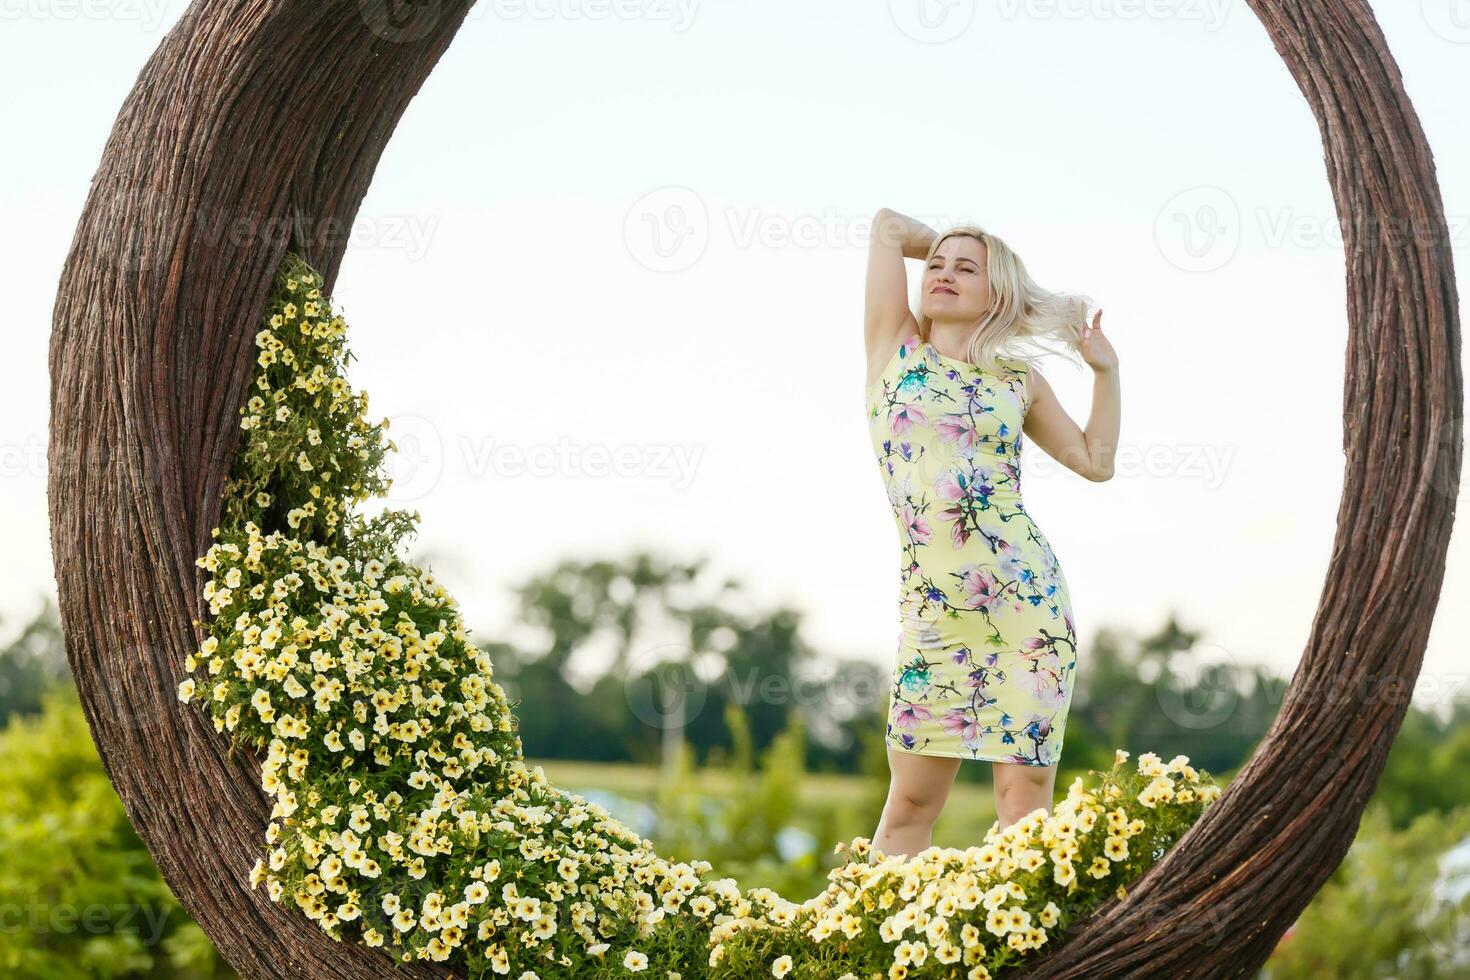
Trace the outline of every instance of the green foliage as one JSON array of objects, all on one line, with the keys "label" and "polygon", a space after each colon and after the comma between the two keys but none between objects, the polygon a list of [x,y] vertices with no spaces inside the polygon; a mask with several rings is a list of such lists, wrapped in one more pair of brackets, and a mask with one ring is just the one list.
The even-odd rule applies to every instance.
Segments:
[{"label": "green foliage", "polygon": [[46,693],[38,716],[13,719],[0,736],[0,977],[45,980],[140,977],[197,978],[232,976],[202,933],[188,918],[159,875],[102,768],[74,690],[62,686]]},{"label": "green foliage", "polygon": [[1470,901],[1463,892],[1470,883],[1461,877],[1459,891],[1440,891],[1434,886],[1440,875],[1439,858],[1450,848],[1460,844],[1462,859],[1470,841],[1470,806],[1445,814],[1432,812],[1421,815],[1405,829],[1394,830],[1386,806],[1374,805],[1367,810],[1349,853],[1278,946],[1262,975],[1270,980],[1316,980],[1320,977],[1409,980],[1449,980],[1470,975],[1470,954],[1465,947],[1466,929],[1470,921]]},{"label": "green foliage", "polygon": [[48,596],[42,608],[17,636],[0,649],[0,727],[15,715],[39,713],[46,692],[59,684],[70,682],[70,676],[54,602]]},{"label": "green foliage", "polygon": [[393,443],[384,439],[388,421],[372,424],[366,418],[368,396],[350,389],[343,374],[353,357],[345,345],[345,324],[319,290],[321,278],[293,253],[288,254],[275,275],[272,296],[255,339],[258,350],[253,389],[241,416],[241,428],[245,430],[224,494],[221,527],[237,530],[252,524],[268,530],[290,528],[302,542],[332,543],[355,538],[372,554],[391,549],[412,526],[403,512],[389,512],[387,524],[360,524],[347,533],[350,507],[387,491],[390,485],[382,464]]},{"label": "green foliage", "polygon": [[1443,719],[1427,711],[1410,709],[1393,744],[1373,799],[1385,807],[1391,823],[1395,828],[1405,828],[1421,814],[1432,812],[1447,813],[1470,801],[1470,703],[1460,702],[1451,706],[1452,710]]},{"label": "green foliage", "polygon": [[1224,775],[1246,760],[1279,711],[1285,682],[1259,667],[1220,661],[1198,632],[1183,627],[1171,616],[1156,632],[1136,639],[1107,628],[1096,631],[1080,666],[1077,690],[1069,713],[1062,765],[1104,768],[1115,747],[1138,752],[1164,744],[1212,772]]},{"label": "green foliage", "polygon": [[813,850],[788,861],[780,855],[779,836],[795,831],[808,833],[818,841],[834,840],[835,816],[831,806],[802,810],[798,805],[801,783],[805,775],[805,730],[797,718],[760,755],[759,766],[746,714],[737,703],[728,703],[724,713],[734,747],[730,755],[711,766],[730,777],[730,790],[724,797],[711,797],[700,791],[689,746],[682,743],[669,778],[661,782],[657,800],[660,826],[654,837],[661,851],[680,860],[707,859],[720,874],[788,894],[808,894],[822,887],[826,869],[819,866],[819,854]]}]

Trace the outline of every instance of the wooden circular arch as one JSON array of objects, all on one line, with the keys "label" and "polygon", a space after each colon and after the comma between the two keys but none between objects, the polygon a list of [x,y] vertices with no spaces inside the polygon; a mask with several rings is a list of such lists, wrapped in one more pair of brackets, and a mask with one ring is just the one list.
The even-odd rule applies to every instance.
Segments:
[{"label": "wooden circular arch", "polygon": [[[175,696],[177,667],[198,642],[190,620],[206,618],[195,557],[207,551],[239,435],[238,414],[253,372],[253,336],[277,265],[289,246],[321,272],[330,295],[362,197],[400,116],[464,20],[472,0],[432,0],[409,6],[384,0],[214,0],[192,4],[146,64],[121,109],[98,168],[60,279],[50,351],[49,511],[61,617],[70,660],[102,762],[168,883],[234,967],[246,978],[380,978],[389,962],[379,950],[330,940],[313,922],[246,883],[268,813],[254,760],[235,754],[199,710],[181,710]],[[1346,468],[1335,545],[1310,637],[1275,724],[1220,800],[1122,902],[1114,899],[1029,974],[1049,977],[1250,976],[1343,857],[1408,706],[1440,592],[1459,481],[1463,436],[1459,321],[1448,230],[1429,148],[1381,32],[1365,0],[1249,0],[1317,117],[1345,244],[1348,319],[1343,440]],[[405,976],[444,976],[422,965],[399,965]]]}]

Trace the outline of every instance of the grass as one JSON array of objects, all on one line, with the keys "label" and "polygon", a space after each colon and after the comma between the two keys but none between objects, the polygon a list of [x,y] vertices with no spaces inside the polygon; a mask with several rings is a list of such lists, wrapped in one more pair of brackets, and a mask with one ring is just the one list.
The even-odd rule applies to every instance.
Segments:
[{"label": "grass", "polygon": [[[659,772],[656,765],[529,758],[528,765],[541,765],[552,784],[574,792],[596,788],[651,805],[655,802]],[[996,816],[990,782],[978,783],[956,780],[934,832],[933,842],[941,846],[962,848],[979,843]],[[862,813],[866,807],[872,810],[866,826],[853,832],[869,836],[875,829],[881,803],[870,780],[857,776],[810,772],[800,782],[800,799],[804,808],[835,807]],[[703,769],[696,771],[696,783],[699,793],[715,798],[729,796],[737,787],[734,777],[722,769]]]}]

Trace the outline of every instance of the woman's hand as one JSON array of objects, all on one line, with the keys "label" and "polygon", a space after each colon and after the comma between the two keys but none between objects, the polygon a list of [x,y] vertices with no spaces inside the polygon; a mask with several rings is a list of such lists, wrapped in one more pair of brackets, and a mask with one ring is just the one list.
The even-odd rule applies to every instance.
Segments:
[{"label": "woman's hand", "polygon": [[1118,362],[1118,357],[1107,337],[1103,334],[1101,324],[1102,310],[1098,309],[1090,325],[1085,324],[1078,350],[1085,362],[1096,372],[1107,372],[1116,369]]}]

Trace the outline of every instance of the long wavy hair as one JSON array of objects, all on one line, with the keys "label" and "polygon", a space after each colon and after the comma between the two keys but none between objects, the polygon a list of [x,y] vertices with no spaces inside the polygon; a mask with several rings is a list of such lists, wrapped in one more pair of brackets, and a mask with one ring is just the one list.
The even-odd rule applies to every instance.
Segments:
[{"label": "long wavy hair", "polygon": [[[965,360],[986,370],[997,371],[1003,358],[1030,364],[1035,351],[1027,351],[1026,344],[1040,351],[1052,351],[1082,365],[1077,349],[1093,302],[1084,294],[1055,293],[1041,288],[1029,275],[1019,255],[998,236],[975,225],[955,225],[939,234],[925,256],[924,270],[946,238],[957,236],[973,237],[986,246],[988,276],[994,302],[991,308],[976,324],[967,342]],[[921,339],[929,341],[932,320],[922,312],[923,278],[921,274],[912,312],[919,325]],[[1062,345],[1053,351],[1047,345],[1048,340]]]}]

